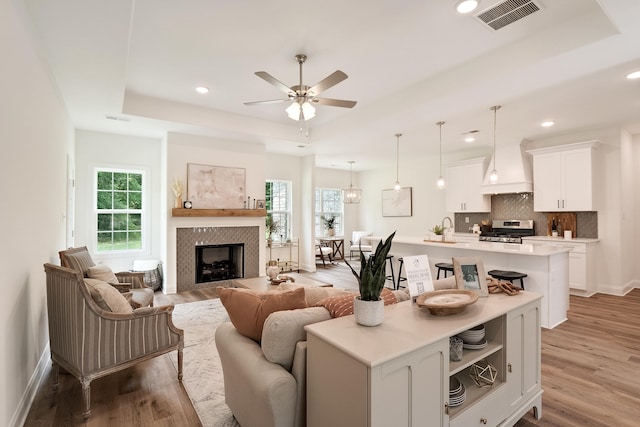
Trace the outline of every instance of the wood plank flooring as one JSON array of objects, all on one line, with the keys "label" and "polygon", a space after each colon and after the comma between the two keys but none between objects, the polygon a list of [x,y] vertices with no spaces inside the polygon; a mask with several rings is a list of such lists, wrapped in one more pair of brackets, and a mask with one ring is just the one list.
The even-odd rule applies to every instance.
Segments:
[{"label": "wood plank flooring", "polygon": [[[569,320],[552,330],[542,330],[542,385],[544,390],[541,420],[535,420],[530,412],[517,423],[518,427],[544,426],[561,427],[637,426],[640,418],[640,289],[635,289],[623,297],[596,295],[590,298],[571,297]],[[60,374],[60,387],[55,393],[51,389],[52,376],[47,372],[46,379],[40,388],[24,425],[28,427],[91,426],[200,426],[199,420],[182,385],[177,381],[170,355],[161,356],[128,369],[94,381],[91,388],[92,417],[85,424],[81,419],[81,393],[79,381],[67,374]],[[316,280],[332,283],[337,287],[356,288],[355,278],[343,263],[324,268],[320,264],[316,273],[302,273]],[[218,297],[213,287],[201,290],[169,295],[156,292],[155,305],[169,303],[179,304]]]}]

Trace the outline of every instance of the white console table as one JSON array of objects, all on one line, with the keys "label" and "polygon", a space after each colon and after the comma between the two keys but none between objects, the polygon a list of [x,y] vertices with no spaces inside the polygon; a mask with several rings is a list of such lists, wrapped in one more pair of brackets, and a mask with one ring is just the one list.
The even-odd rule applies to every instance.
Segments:
[{"label": "white console table", "polygon": [[[385,307],[385,321],[375,328],[357,325],[352,315],[306,326],[308,335],[307,370],[307,426],[312,427],[341,426],[357,427],[420,426],[432,427],[511,426],[533,407],[536,418],[541,418],[540,294],[524,291],[515,297],[497,293],[480,299],[463,313],[449,316],[434,316],[408,301]],[[488,345],[480,350],[465,350],[460,362],[449,362],[449,337],[484,323]],[[497,370],[497,379],[492,387],[478,388],[469,377],[471,366],[480,359],[487,359]],[[466,400],[461,406],[449,407],[449,379],[455,375],[466,387]]]}]

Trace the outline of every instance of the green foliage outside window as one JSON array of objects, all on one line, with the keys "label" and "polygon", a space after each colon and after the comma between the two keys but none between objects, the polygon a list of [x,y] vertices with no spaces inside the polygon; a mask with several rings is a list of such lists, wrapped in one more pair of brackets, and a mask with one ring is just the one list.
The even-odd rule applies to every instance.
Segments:
[{"label": "green foliage outside window", "polygon": [[100,170],[97,176],[97,230],[98,252],[130,250],[142,250],[142,173]]}]

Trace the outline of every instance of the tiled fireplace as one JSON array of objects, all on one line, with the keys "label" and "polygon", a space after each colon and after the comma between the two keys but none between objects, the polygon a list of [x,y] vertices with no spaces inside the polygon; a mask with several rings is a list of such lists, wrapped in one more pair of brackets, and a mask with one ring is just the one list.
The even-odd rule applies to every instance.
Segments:
[{"label": "tiled fireplace", "polygon": [[177,267],[176,276],[177,292],[181,292],[210,287],[229,286],[229,280],[223,280],[201,283],[197,283],[196,260],[196,247],[219,245],[243,245],[244,268],[243,269],[244,277],[257,277],[259,273],[259,249],[260,235],[258,226],[242,226],[240,227],[195,227],[177,228],[176,233],[177,238],[176,247],[176,263]]}]

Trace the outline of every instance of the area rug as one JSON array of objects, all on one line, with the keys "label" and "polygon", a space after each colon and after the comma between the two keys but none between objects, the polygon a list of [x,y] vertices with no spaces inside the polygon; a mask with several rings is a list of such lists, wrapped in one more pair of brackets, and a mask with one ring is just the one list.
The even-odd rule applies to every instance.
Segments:
[{"label": "area rug", "polygon": [[[173,318],[174,324],[185,331],[185,346],[183,354],[183,384],[199,418],[204,427],[240,427],[225,403],[222,369],[215,343],[215,330],[221,323],[229,320],[227,313],[219,299],[213,299],[198,302],[179,304],[174,307]],[[175,357],[171,357],[172,362],[177,370]]]}]

